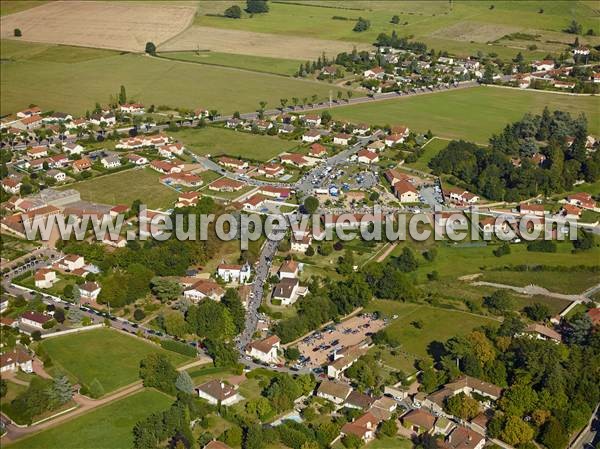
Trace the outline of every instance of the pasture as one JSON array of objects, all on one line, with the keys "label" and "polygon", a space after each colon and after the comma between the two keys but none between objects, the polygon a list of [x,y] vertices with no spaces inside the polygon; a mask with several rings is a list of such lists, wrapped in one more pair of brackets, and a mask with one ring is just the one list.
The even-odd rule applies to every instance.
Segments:
[{"label": "pasture", "polygon": [[145,390],[91,411],[74,419],[19,441],[10,447],[14,449],[100,449],[129,448],[133,447],[132,429],[137,422],[154,413],[166,410],[172,402],[171,398],[164,394],[155,390]]},{"label": "pasture", "polygon": [[130,205],[134,200],[139,199],[151,209],[161,208],[166,209],[172,206],[178,195],[176,191],[160,183],[159,179],[161,174],[149,168],[127,170],[82,181],[66,186],[64,188],[72,188],[79,191],[83,200],[111,205],[122,204]]},{"label": "pasture", "polygon": [[42,341],[41,346],[53,361],[53,369],[64,372],[70,377],[72,381],[88,385],[95,379],[101,383],[106,394],[139,380],[139,364],[141,360],[151,353],[161,353],[167,355],[176,366],[190,359],[174,352],[164,350],[157,346],[132,336],[128,336],[118,331],[107,329],[95,329],[85,332],[52,338]]},{"label": "pasture", "polygon": [[411,168],[423,171],[424,172],[431,172],[430,168],[428,166],[429,162],[441,151],[447,147],[449,141],[441,138],[433,138],[423,147],[424,151],[417,161],[413,163],[406,163],[405,166]]},{"label": "pasture", "polygon": [[296,142],[284,140],[275,136],[259,135],[217,127],[210,126],[200,129],[182,129],[168,134],[185,144],[186,148],[198,155],[204,156],[208,155],[215,156],[224,155],[256,161],[267,161],[281,153],[288,152],[297,146]]},{"label": "pasture", "polygon": [[597,97],[580,97],[543,92],[489,87],[476,87],[407,97],[377,102],[333,108],[331,112],[334,118],[347,120],[357,123],[365,122],[373,124],[403,124],[418,132],[425,132],[430,129],[436,136],[452,139],[464,139],[485,144],[493,133],[499,132],[509,123],[519,120],[526,112],[540,113],[546,105],[551,110],[559,109],[575,115],[585,113],[588,120],[588,131],[597,136],[600,132],[600,114]]},{"label": "pasture", "polygon": [[[164,105],[193,109],[201,105],[224,114],[236,111],[255,111],[260,101],[267,101],[267,107],[274,107],[280,104],[280,98],[310,97],[314,94],[321,100],[328,98],[330,88],[329,84],[260,73],[251,73],[231,68],[194,64],[139,55],[113,53],[110,57],[103,52],[91,54],[90,49],[56,46],[49,50],[47,45],[43,44],[43,50],[31,49],[41,45],[19,42],[17,46],[1,46],[10,50],[11,60],[3,63],[0,79],[2,91],[1,113],[6,114],[22,109],[33,103],[47,110],[58,110],[80,115],[93,108],[96,101],[105,104],[119,91],[120,85],[125,85],[129,99],[149,105]],[[56,53],[56,60],[67,58],[73,63],[54,62],[40,55],[36,56],[35,51]]]},{"label": "pasture", "polygon": [[135,2],[100,2],[70,1],[68,2],[50,2],[41,6],[5,16],[0,19],[0,37],[5,38],[13,38],[13,30],[18,27],[22,32],[22,37],[17,39],[26,41],[111,49],[138,52],[143,52],[147,42],[153,42],[157,45],[182,32],[193,20],[196,10],[195,6],[172,5],[152,2],[139,3]]}]

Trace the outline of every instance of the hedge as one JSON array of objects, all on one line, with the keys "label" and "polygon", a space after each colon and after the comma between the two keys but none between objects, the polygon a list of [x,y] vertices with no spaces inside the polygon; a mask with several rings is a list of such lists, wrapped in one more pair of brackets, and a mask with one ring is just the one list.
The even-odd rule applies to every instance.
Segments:
[{"label": "hedge", "polygon": [[168,339],[163,339],[160,343],[161,347],[164,349],[185,355],[191,357],[196,357],[197,353],[196,348],[193,347],[187,344]]}]

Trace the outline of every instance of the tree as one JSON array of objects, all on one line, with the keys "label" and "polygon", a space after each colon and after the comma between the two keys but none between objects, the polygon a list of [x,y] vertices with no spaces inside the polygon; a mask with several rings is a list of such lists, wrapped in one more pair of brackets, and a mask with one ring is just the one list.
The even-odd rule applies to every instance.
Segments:
[{"label": "tree", "polygon": [[181,294],[181,288],[179,283],[172,280],[155,277],[150,280],[152,293],[163,303],[174,300],[178,299]]},{"label": "tree", "polygon": [[152,42],[147,42],[145,46],[145,51],[146,53],[151,55],[154,56],[156,55],[156,47],[154,43]]},{"label": "tree", "polygon": [[55,377],[52,389],[52,395],[55,399],[59,405],[65,404],[66,402],[70,401],[73,395],[73,388],[68,378],[63,374],[61,374]]},{"label": "tree", "polygon": [[119,94],[118,99],[119,104],[123,105],[123,104],[127,103],[127,97],[125,87],[124,85],[121,85]]},{"label": "tree", "polygon": [[446,400],[446,408],[449,413],[462,419],[469,421],[479,414],[479,405],[478,401],[463,393],[458,393],[460,394],[452,396]]},{"label": "tree", "polygon": [[490,309],[494,313],[503,314],[511,310],[514,306],[514,302],[506,290],[497,290],[489,296],[484,299],[484,305]]},{"label": "tree", "polygon": [[534,437],[534,429],[528,424],[520,418],[515,416],[509,416],[505,422],[505,426],[501,434],[501,439],[505,442],[513,446],[520,445],[529,441]]},{"label": "tree", "polygon": [[245,310],[238,292],[236,289],[227,289],[222,299],[221,298],[221,303],[225,306],[231,315],[234,324],[236,329],[236,335],[242,332],[245,325]]},{"label": "tree", "polygon": [[551,317],[551,313],[549,308],[544,304],[537,302],[533,304],[524,308],[524,311],[528,318],[534,321],[545,321]]},{"label": "tree", "polygon": [[251,14],[263,13],[267,13],[269,11],[269,7],[267,1],[265,0],[247,0],[246,5],[246,11]]},{"label": "tree", "polygon": [[2,379],[0,379],[0,398],[2,398],[6,396],[8,389],[8,384],[6,380]]},{"label": "tree", "polygon": [[369,29],[370,27],[370,21],[361,17],[359,17],[353,29],[354,32],[363,32]]},{"label": "tree", "polygon": [[184,370],[178,374],[175,384],[176,387],[179,391],[190,394],[193,394],[194,390],[194,384],[189,374]]},{"label": "tree", "polygon": [[189,331],[189,327],[182,313],[178,311],[168,311],[164,316],[164,328],[167,333],[174,336],[179,338],[183,338]]},{"label": "tree", "polygon": [[140,371],[139,373],[145,387],[154,387],[168,394],[175,395],[175,383],[178,373],[169,360],[164,354],[150,354],[140,362]]},{"label": "tree", "polygon": [[224,13],[225,17],[236,19],[237,19],[241,18],[242,12],[241,8],[237,5],[233,5],[225,10]]},{"label": "tree", "polygon": [[399,16],[398,15],[394,15],[393,17],[392,15],[391,22],[393,24],[399,24],[400,20]]},{"label": "tree", "polygon": [[486,64],[483,76],[481,80],[482,84],[493,84],[493,79],[494,73],[493,66],[489,63],[487,64]]},{"label": "tree", "polygon": [[493,252],[494,256],[499,257],[510,254],[511,250],[510,245],[506,242],[502,244],[497,248],[493,250]]},{"label": "tree", "polygon": [[65,320],[65,314],[64,309],[60,308],[59,308],[54,311],[54,313],[53,318],[59,323],[63,323]]},{"label": "tree", "polygon": [[398,431],[398,428],[395,419],[390,419],[388,420],[383,422],[380,427],[379,431],[381,435],[389,437],[392,437],[396,435]]},{"label": "tree", "polygon": [[14,37],[21,37],[22,35],[22,33],[20,29],[19,28],[15,28],[13,33],[14,35]]},{"label": "tree", "polygon": [[555,418],[550,418],[545,424],[542,429],[540,440],[544,445],[550,449],[563,449],[568,444],[569,438],[569,433],[561,423]]},{"label": "tree", "polygon": [[136,321],[140,321],[144,319],[146,315],[145,314],[143,310],[139,308],[136,308],[134,311],[133,316]]},{"label": "tree", "polygon": [[581,34],[582,32],[582,25],[577,22],[576,20],[572,20],[568,27],[565,30],[565,32],[573,34]]},{"label": "tree", "polygon": [[357,449],[363,446],[363,441],[357,436],[353,434],[347,434],[342,437],[342,444],[348,449]]},{"label": "tree", "polygon": [[304,210],[309,214],[313,214],[318,210],[319,206],[319,201],[316,197],[312,196],[308,196],[304,201],[303,206],[304,206]]},{"label": "tree", "polygon": [[237,447],[241,446],[243,436],[241,427],[235,425],[224,431],[218,439],[231,447]]},{"label": "tree", "polygon": [[588,250],[594,247],[595,242],[594,237],[592,233],[582,229],[580,229],[577,234],[577,239],[572,242],[573,246],[576,250],[583,251]]}]

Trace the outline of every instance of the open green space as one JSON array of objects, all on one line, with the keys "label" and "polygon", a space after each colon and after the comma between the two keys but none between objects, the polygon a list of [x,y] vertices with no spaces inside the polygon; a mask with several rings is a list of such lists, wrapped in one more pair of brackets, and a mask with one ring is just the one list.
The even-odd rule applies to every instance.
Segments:
[{"label": "open green space", "polygon": [[159,56],[170,59],[208,65],[212,65],[236,68],[253,71],[289,76],[294,75],[298,70],[299,65],[303,62],[293,59],[285,59],[259,56],[205,51],[196,52],[194,51],[180,51],[178,52],[161,52]]},{"label": "open green space", "polygon": [[596,284],[600,282],[600,274],[596,272],[588,271],[558,272],[552,271],[486,271],[480,279],[484,281],[524,287],[531,284],[539,285],[553,292],[568,294],[579,294]]},{"label": "open green space", "polygon": [[213,156],[225,155],[238,158],[259,161],[266,161],[281,153],[289,151],[298,145],[297,143],[281,139],[275,136],[252,134],[219,127],[208,126],[200,129],[182,129],[168,134],[185,144],[189,150],[198,155],[204,156],[208,155]]},{"label": "open green space", "polygon": [[444,139],[438,138],[434,138],[427,143],[423,148],[424,149],[423,153],[416,162],[412,163],[406,163],[405,166],[411,168],[423,171],[424,172],[429,172],[431,171],[428,165],[431,160],[442,150],[447,147],[449,141]]},{"label": "open green space", "polygon": [[139,379],[139,364],[141,360],[151,353],[161,353],[167,355],[176,366],[190,359],[175,352],[165,350],[141,339],[108,329],[95,329],[89,331],[47,339],[41,343],[42,348],[46,351],[53,363],[53,369],[66,372],[73,381],[88,385],[96,378],[101,383],[106,394],[134,382]]},{"label": "open green space", "polygon": [[3,259],[9,260],[13,260],[19,257],[23,256],[37,248],[38,246],[33,242],[21,239],[11,235],[6,234],[2,234],[0,238],[0,249]]},{"label": "open green space", "polygon": [[36,0],[4,0],[0,2],[0,16],[8,15],[22,11],[39,6],[47,2],[48,1]]},{"label": "open green space", "polygon": [[[22,109],[33,103],[47,110],[57,110],[78,114],[93,109],[95,102],[106,104],[118,92],[121,85],[126,87],[129,99],[149,105],[167,105],[194,109],[201,106],[217,110],[221,113],[231,113],[237,110],[246,112],[256,110],[260,101],[267,101],[267,107],[279,106],[281,98],[308,97],[315,95],[321,100],[328,98],[330,88],[327,84],[260,73],[251,73],[230,68],[187,63],[140,55],[109,52],[112,56],[105,56],[106,52],[65,46],[53,46],[50,51],[46,45],[18,42],[20,50],[13,44],[2,44],[2,48],[13,48],[7,53],[11,59],[3,62],[0,78],[3,95],[0,112],[6,114]],[[45,50],[40,50],[42,55],[48,51],[54,52],[51,60],[34,54],[39,45]]]},{"label": "open green space", "polygon": [[149,168],[128,170],[89,179],[65,186],[64,188],[71,188],[79,191],[83,200],[112,205],[119,204],[131,205],[134,200],[139,199],[150,208],[159,208],[166,209],[172,206],[178,195],[176,191],[158,182],[161,174]]},{"label": "open green space", "polygon": [[19,441],[10,447],[16,449],[98,449],[133,448],[132,430],[135,423],[153,413],[167,409],[172,402],[171,398],[164,394],[154,390],[145,390],[92,411],[65,423],[27,438]]},{"label": "open green space", "polygon": [[489,87],[477,87],[402,98],[378,102],[347,106],[333,109],[332,116],[358,123],[364,122],[381,125],[392,124],[403,124],[418,132],[432,131],[435,135],[446,138],[471,140],[480,143],[487,143],[492,134],[500,132],[507,124],[519,120],[526,112],[539,113],[547,106],[551,110],[559,109],[573,114],[586,113],[590,133],[596,135],[600,133],[600,111],[598,99],[594,97],[577,97],[543,92]]},{"label": "open green space", "polygon": [[[314,37],[337,40],[372,43],[381,32],[390,34],[394,31],[401,36],[411,36],[413,40],[424,42],[430,47],[465,56],[481,51],[485,53],[495,53],[502,57],[512,57],[519,51],[532,58],[542,57],[549,51],[562,51],[564,42],[572,42],[573,36],[562,32],[573,19],[581,23],[584,29],[597,28],[598,10],[593,2],[552,1],[529,1],[525,2],[505,1],[494,1],[492,9],[489,2],[459,1],[402,1],[314,2],[294,0],[288,3],[284,2],[271,3],[269,13],[233,20],[223,17],[204,15],[202,8],[195,21],[197,25],[257,32]],[[371,21],[370,29],[359,33],[352,30],[359,16]],[[514,41],[514,33],[528,33],[527,39]],[[399,24],[391,24],[392,15],[399,15]],[[595,38],[590,38],[590,42],[596,42]]]}]

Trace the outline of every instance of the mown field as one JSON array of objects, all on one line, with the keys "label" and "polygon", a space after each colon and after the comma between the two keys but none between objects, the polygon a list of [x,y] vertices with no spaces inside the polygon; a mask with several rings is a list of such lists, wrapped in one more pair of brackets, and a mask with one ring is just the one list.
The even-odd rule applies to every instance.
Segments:
[{"label": "mown field", "polygon": [[[126,87],[129,98],[150,105],[168,105],[174,107],[195,108],[201,106],[217,110],[221,113],[231,113],[235,111],[253,111],[257,109],[260,101],[267,101],[267,107],[279,106],[281,98],[310,97],[314,94],[320,99],[328,98],[330,88],[328,84],[258,73],[251,73],[230,68],[186,63],[139,55],[100,52],[95,50],[56,46],[49,50],[47,44],[42,44],[41,56],[35,54],[39,44],[8,41],[2,43],[2,59],[11,59],[3,63],[0,79],[2,92],[1,113],[6,114],[22,109],[33,103],[47,110],[59,110],[77,114],[93,109],[95,102],[106,104],[118,92],[121,85]],[[46,56],[49,51],[55,52],[57,60],[64,61],[66,57],[70,62],[54,62]]]},{"label": "mown field", "polygon": [[189,358],[171,351],[166,351],[159,347],[134,337],[126,335],[114,330],[106,329],[95,329],[87,332],[57,337],[42,341],[41,345],[53,361],[53,369],[65,372],[73,381],[89,385],[95,378],[101,383],[106,394],[134,382],[139,379],[139,361],[151,353],[162,353],[167,355],[176,366],[184,362]]},{"label": "mown field", "polygon": [[145,390],[138,393],[97,409],[58,426],[19,441],[9,447],[16,449],[111,449],[119,448],[124,449],[133,447],[132,428],[138,421],[156,412],[166,410],[173,400],[166,395],[155,390]]},{"label": "mown field", "polygon": [[485,87],[476,87],[363,104],[347,106],[332,109],[332,116],[358,123],[363,122],[382,125],[389,124],[404,124],[419,132],[425,132],[429,129],[437,136],[454,139],[459,138],[470,140],[480,143],[486,143],[491,135],[502,130],[506,124],[520,119],[526,112],[540,113],[546,105],[552,110],[559,109],[576,115],[580,113],[586,113],[589,132],[597,136],[600,132],[600,113],[599,102],[596,97],[578,97],[541,92]]},{"label": "mown field", "polygon": [[299,65],[304,62],[298,60],[248,55],[206,51],[194,52],[196,51],[181,51],[179,52],[162,52],[158,55],[165,58],[194,63],[237,68],[253,71],[290,76],[294,75],[298,71]]},{"label": "mown field", "polygon": [[430,141],[423,147],[424,151],[417,161],[413,163],[408,163],[404,166],[411,168],[423,171],[424,172],[429,172],[431,171],[428,165],[431,160],[442,150],[446,148],[449,142],[448,140],[440,138],[435,138]]},{"label": "mown field", "polygon": [[42,5],[48,1],[36,0],[2,0],[0,3],[0,16],[8,15],[22,11]]},{"label": "mown field", "polygon": [[198,155],[225,155],[259,161],[266,161],[281,153],[289,151],[298,145],[296,142],[286,141],[275,136],[257,135],[223,128],[211,127],[206,127],[202,129],[184,129],[168,134],[185,144],[188,149]]},{"label": "mown field", "polygon": [[176,191],[158,182],[161,174],[149,168],[128,170],[90,179],[66,186],[64,188],[72,188],[79,191],[83,200],[111,205],[122,204],[130,205],[134,200],[139,199],[151,209],[159,208],[166,209],[172,206],[178,195]]},{"label": "mown field", "polygon": [[[380,32],[390,33],[396,31],[399,36],[411,36],[415,40],[424,42],[430,47],[466,56],[481,51],[485,53],[495,53],[503,57],[512,57],[519,51],[532,58],[542,57],[549,51],[562,51],[565,43],[572,42],[573,36],[562,32],[573,18],[583,25],[584,30],[598,27],[599,12],[594,2],[548,1],[493,1],[493,9],[490,2],[458,1],[390,1],[358,2],[295,1],[271,3],[269,14],[258,14],[237,20],[205,15],[202,5],[195,21],[196,26],[224,28],[234,30],[269,33],[368,43],[373,43]],[[372,25],[367,31],[359,33],[352,31],[357,17],[369,19]],[[514,40],[514,33],[530,34],[525,40]],[[391,24],[392,15],[399,15],[399,24]],[[225,6],[219,11],[213,3],[210,13],[223,12]],[[591,38],[590,43],[596,43],[599,38]],[[530,45],[536,45],[537,49],[529,50]]]}]

